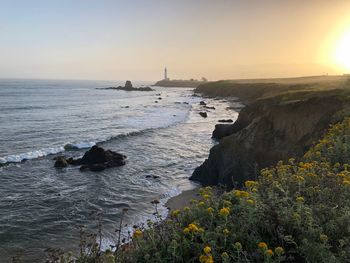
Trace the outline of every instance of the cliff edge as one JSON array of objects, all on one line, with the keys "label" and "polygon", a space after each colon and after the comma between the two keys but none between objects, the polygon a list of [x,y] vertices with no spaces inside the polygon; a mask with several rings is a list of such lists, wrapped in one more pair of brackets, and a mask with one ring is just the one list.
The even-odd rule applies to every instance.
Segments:
[{"label": "cliff edge", "polygon": [[[204,185],[212,185],[221,184],[231,188],[237,184],[241,185],[245,180],[255,179],[260,169],[270,166],[281,160],[286,160],[292,157],[300,157],[312,144],[320,138],[326,128],[332,123],[341,119],[350,112],[350,97],[347,89],[314,90],[304,90],[311,84],[297,84],[289,88],[280,84],[275,84],[268,88],[269,84],[254,85],[247,90],[242,90],[235,85],[233,90],[225,89],[224,94],[230,92],[237,97],[243,96],[243,100],[249,103],[240,113],[236,122],[231,125],[219,125],[212,135],[221,141],[210,150],[209,156],[202,165],[196,168],[190,179],[198,181]],[[214,89],[210,92],[218,94],[218,90]],[[265,96],[273,93],[279,94],[275,96]],[[235,93],[235,89],[240,90]]]}]

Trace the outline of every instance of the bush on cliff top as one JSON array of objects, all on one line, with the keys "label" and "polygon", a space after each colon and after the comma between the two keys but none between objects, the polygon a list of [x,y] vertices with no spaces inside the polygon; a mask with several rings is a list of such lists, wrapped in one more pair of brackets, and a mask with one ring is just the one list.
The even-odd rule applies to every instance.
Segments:
[{"label": "bush on cliff top", "polygon": [[286,163],[279,162],[276,166],[262,170],[258,181],[247,181],[244,188],[218,194],[218,190],[207,187],[200,190],[201,200],[192,200],[192,205],[181,210],[172,211],[170,218],[162,223],[156,224],[149,222],[150,229],[139,228],[134,231],[131,243],[114,253],[104,254],[105,260],[100,257],[95,262],[199,262],[203,263],[220,262],[350,262],[350,123],[350,118],[346,118],[343,122],[334,125],[323,138],[307,152],[299,163],[293,158]]}]

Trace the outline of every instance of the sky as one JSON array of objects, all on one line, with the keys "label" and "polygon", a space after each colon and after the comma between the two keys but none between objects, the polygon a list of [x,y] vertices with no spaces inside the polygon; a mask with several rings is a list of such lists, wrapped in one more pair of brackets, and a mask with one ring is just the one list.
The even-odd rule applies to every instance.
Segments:
[{"label": "sky", "polygon": [[340,74],[350,72],[350,43],[342,41],[345,35],[350,35],[350,1],[346,0],[269,0],[126,0],[41,0],[0,0],[0,78],[84,79],[107,80],[157,80],[163,78],[163,70],[166,65],[170,79],[181,79],[206,77],[210,80],[242,78],[259,78],[333,74]]}]

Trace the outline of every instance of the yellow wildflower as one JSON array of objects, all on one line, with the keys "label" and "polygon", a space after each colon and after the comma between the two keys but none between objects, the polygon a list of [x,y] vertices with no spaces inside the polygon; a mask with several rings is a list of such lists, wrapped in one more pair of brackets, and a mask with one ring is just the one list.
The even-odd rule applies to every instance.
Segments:
[{"label": "yellow wildflower", "polygon": [[211,253],[211,248],[208,246],[207,246],[203,249],[204,253],[208,254]]},{"label": "yellow wildflower", "polygon": [[303,203],[305,201],[303,197],[302,196],[298,196],[296,199],[297,202],[299,203]]},{"label": "yellow wildflower", "polygon": [[301,220],[301,216],[297,213],[294,213],[293,215],[293,219],[296,220]]},{"label": "yellow wildflower", "polygon": [[252,188],[258,185],[258,183],[254,181],[246,181],[245,184],[246,187],[250,189],[251,188]]},{"label": "yellow wildflower", "polygon": [[221,209],[220,208],[219,214],[224,217],[227,217],[228,216],[230,212],[230,208],[226,207],[225,207]]},{"label": "yellow wildflower", "polygon": [[187,227],[183,229],[183,233],[186,234],[190,233],[190,229]]},{"label": "yellow wildflower", "polygon": [[190,207],[184,207],[184,209],[182,210],[186,211],[190,211]]},{"label": "yellow wildflower", "polygon": [[271,249],[269,249],[265,251],[265,254],[270,257],[273,256],[274,253],[273,252]]},{"label": "yellow wildflower", "polygon": [[326,242],[328,241],[328,236],[324,234],[321,234],[320,236],[320,240],[325,243]]},{"label": "yellow wildflower", "polygon": [[235,242],[234,245],[234,247],[238,250],[242,250],[242,244],[239,242]]},{"label": "yellow wildflower", "polygon": [[342,184],[346,186],[350,186],[350,180],[344,179],[342,183]]},{"label": "yellow wildflower", "polygon": [[206,194],[204,194],[203,197],[206,201],[207,200],[210,198],[210,195]]},{"label": "yellow wildflower", "polygon": [[206,204],[202,201],[198,203],[198,206],[204,206]]},{"label": "yellow wildflower", "polygon": [[201,263],[214,263],[212,256],[213,255],[208,254],[210,255],[200,255],[199,260]]},{"label": "yellow wildflower", "polygon": [[245,191],[238,190],[234,190],[233,193],[235,197],[249,197],[249,193]]},{"label": "yellow wildflower", "polygon": [[258,245],[259,248],[263,250],[266,250],[268,247],[266,243],[264,242],[259,242]]},{"label": "yellow wildflower", "polygon": [[199,229],[197,225],[193,223],[192,223],[188,225],[188,227],[191,232],[198,232]]},{"label": "yellow wildflower", "polygon": [[142,236],[142,231],[138,229],[136,229],[133,234],[133,238],[137,238],[141,236]]},{"label": "yellow wildflower", "polygon": [[254,200],[250,199],[249,198],[246,202],[251,205],[254,205]]},{"label": "yellow wildflower", "polygon": [[177,217],[181,212],[181,211],[177,209],[177,210],[172,211],[172,214],[170,214],[174,217]]},{"label": "yellow wildflower", "polygon": [[208,207],[210,208],[207,208],[207,212],[210,214],[212,214],[214,210],[212,207]]},{"label": "yellow wildflower", "polygon": [[230,232],[229,230],[225,228],[223,231],[223,233],[226,237]]}]

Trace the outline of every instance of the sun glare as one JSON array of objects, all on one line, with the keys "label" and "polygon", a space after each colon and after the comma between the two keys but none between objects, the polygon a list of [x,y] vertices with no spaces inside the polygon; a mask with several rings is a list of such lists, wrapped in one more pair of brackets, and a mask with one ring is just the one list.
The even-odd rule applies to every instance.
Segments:
[{"label": "sun glare", "polygon": [[334,60],[335,58],[335,63],[340,67],[345,70],[350,70],[350,27],[341,37],[336,45],[335,49]]}]

